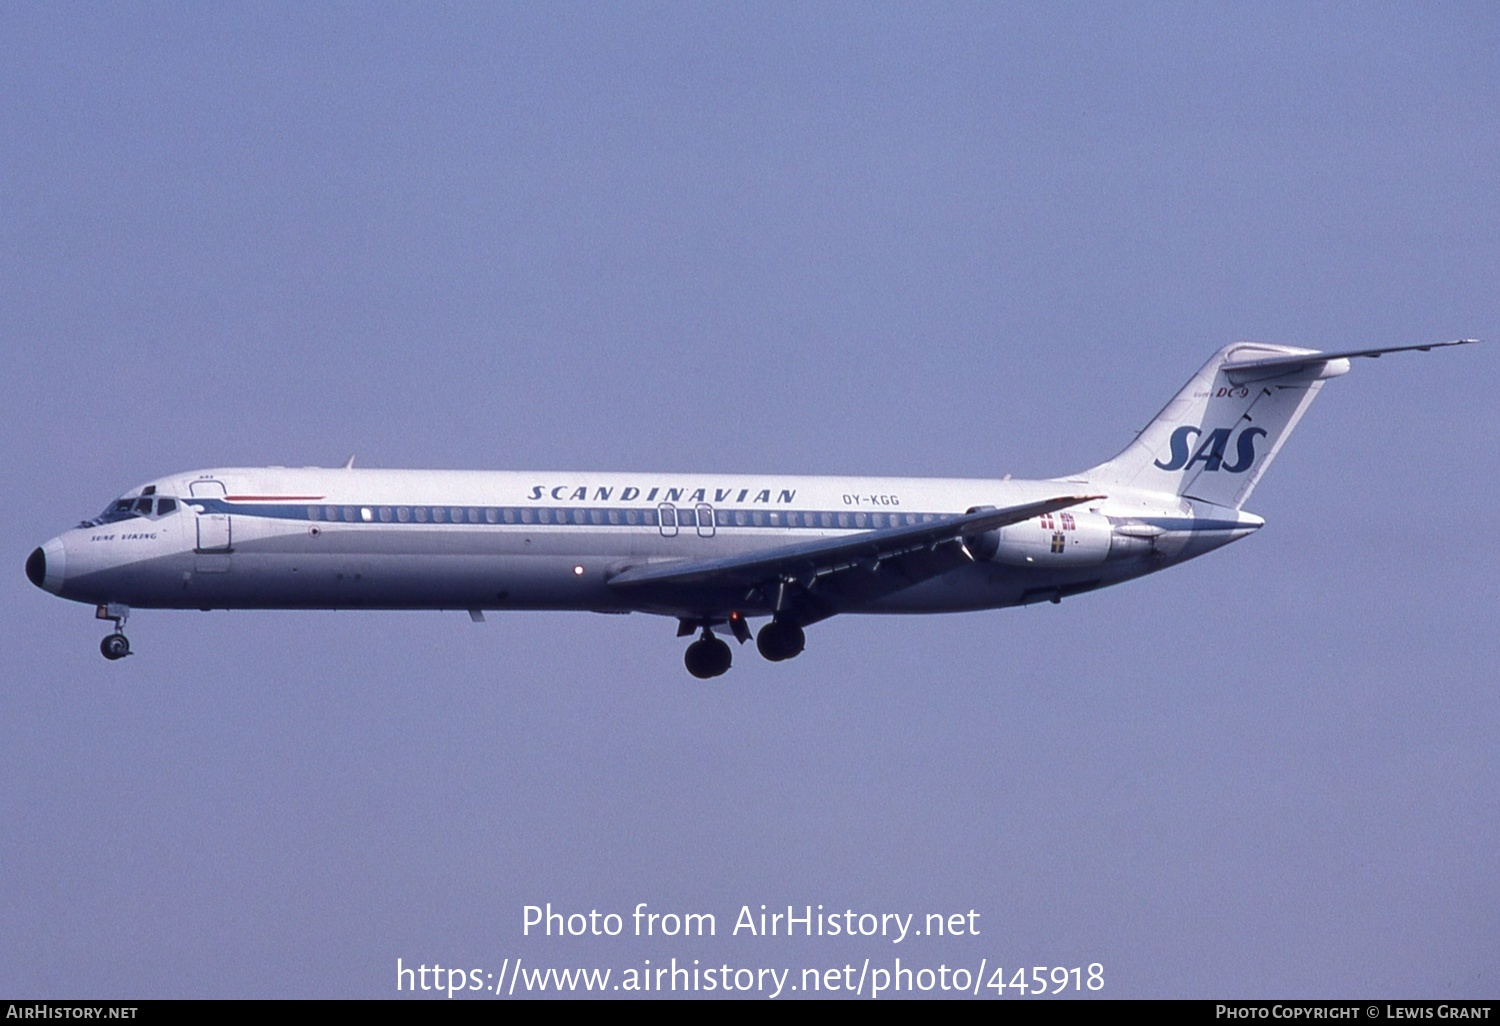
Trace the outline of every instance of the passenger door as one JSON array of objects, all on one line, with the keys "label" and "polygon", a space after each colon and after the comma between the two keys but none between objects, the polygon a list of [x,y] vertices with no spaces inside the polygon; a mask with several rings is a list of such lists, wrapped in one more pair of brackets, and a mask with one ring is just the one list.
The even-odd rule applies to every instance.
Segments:
[{"label": "passenger door", "polygon": [[[195,552],[200,555],[223,558],[199,559],[195,568],[203,572],[223,572],[228,570],[227,554],[232,551],[232,529],[231,516],[226,512],[217,511],[207,504],[195,501],[194,506],[196,513],[196,539]],[[223,483],[215,480],[199,480],[191,483],[190,490],[193,499],[223,500],[226,493]]]}]

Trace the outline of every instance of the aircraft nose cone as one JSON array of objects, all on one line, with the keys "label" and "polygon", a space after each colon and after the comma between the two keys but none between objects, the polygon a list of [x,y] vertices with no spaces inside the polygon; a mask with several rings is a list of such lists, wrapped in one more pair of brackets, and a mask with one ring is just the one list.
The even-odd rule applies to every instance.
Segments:
[{"label": "aircraft nose cone", "polygon": [[32,552],[26,560],[25,569],[28,579],[39,588],[54,594],[59,594],[64,582],[66,563],[66,551],[60,539],[52,539]]}]

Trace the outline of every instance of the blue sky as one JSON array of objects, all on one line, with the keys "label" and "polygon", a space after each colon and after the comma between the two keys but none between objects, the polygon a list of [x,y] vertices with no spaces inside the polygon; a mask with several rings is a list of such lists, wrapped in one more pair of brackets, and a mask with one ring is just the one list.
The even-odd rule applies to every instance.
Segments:
[{"label": "blue sky", "polygon": [[[18,996],[393,996],[396,962],[493,969],[503,960],[626,968],[669,958],[814,969],[854,962],[1106,966],[1106,996],[1497,997],[1497,699],[1494,345],[1362,362],[1325,390],[1248,505],[1269,523],[1255,538],[1158,577],[1042,608],[938,618],[838,618],[811,629],[804,657],[773,666],[743,653],[731,674],[707,686],[686,676],[672,623],[642,616],[297,613],[136,613],[133,659],[106,665],[90,611],[37,592],[20,572],[29,550],[142,480],[196,467],[259,464],[582,469],[975,476],[1064,474],[1113,455],[1215,348],[1245,337],[1328,349],[1496,336],[1500,12],[1491,5],[340,5],[10,5],[0,15],[0,333],[11,501],[0,701],[0,992]],[[980,912],[980,936],[906,942],[727,937],[742,904],[882,912]],[[523,937],[524,905],[713,913],[713,940]]]}]

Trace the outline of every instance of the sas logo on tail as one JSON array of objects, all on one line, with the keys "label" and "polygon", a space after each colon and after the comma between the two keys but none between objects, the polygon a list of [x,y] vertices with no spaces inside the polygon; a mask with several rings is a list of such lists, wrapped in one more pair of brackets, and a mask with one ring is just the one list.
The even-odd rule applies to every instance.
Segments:
[{"label": "sas logo on tail", "polygon": [[1154,466],[1165,471],[1190,470],[1201,461],[1204,471],[1226,471],[1230,473],[1243,473],[1250,469],[1256,458],[1254,448],[1255,438],[1267,436],[1267,430],[1255,427],[1242,430],[1236,441],[1235,463],[1225,463],[1225,453],[1231,434],[1231,428],[1217,428],[1210,432],[1194,452],[1192,448],[1193,440],[1203,434],[1200,428],[1185,425],[1174,431],[1170,439],[1170,458],[1166,463],[1155,461]]}]

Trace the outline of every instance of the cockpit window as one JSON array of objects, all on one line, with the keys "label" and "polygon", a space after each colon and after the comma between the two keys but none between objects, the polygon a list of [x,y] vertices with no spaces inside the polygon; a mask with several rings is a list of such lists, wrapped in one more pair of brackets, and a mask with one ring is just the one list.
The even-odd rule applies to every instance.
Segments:
[{"label": "cockpit window", "polygon": [[79,526],[96,526],[119,522],[134,517],[164,515],[175,511],[177,504],[176,499],[164,497],[154,499],[148,495],[137,498],[122,498],[117,500],[95,519]]}]

